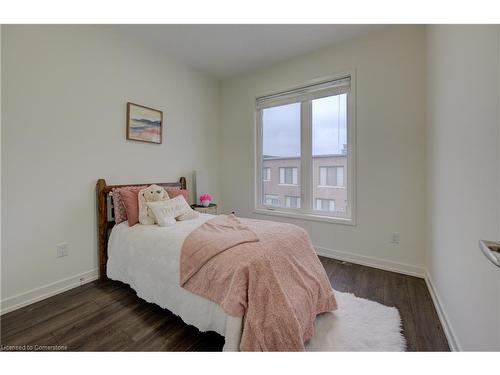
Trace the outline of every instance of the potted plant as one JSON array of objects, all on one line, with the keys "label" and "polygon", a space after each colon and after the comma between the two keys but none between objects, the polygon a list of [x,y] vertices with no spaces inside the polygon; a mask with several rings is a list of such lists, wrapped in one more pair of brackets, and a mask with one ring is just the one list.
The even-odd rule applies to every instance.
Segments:
[{"label": "potted plant", "polygon": [[206,193],[204,194],[203,194],[199,197],[201,202],[204,207],[208,207],[209,206],[211,201],[212,201],[212,196],[210,194]]}]

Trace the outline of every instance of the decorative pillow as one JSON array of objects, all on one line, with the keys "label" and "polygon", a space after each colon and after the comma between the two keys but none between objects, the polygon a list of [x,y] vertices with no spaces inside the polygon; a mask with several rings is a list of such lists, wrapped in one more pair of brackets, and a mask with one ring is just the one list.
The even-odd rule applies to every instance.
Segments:
[{"label": "decorative pillow", "polygon": [[125,209],[129,227],[133,226],[139,222],[139,216],[138,195],[138,191],[125,190],[121,190],[120,195]]},{"label": "decorative pillow", "polygon": [[188,198],[188,190],[184,189],[174,188],[166,188],[169,198],[174,198],[180,195],[182,195],[185,199],[187,202]]},{"label": "decorative pillow", "polygon": [[150,202],[146,202],[146,204],[152,211],[159,226],[163,227],[168,226],[175,224],[175,218],[191,213],[193,211],[182,195],[181,195],[171,199],[163,201]]},{"label": "decorative pillow", "polygon": [[[188,205],[189,208],[185,208],[185,212],[175,218],[178,221],[188,220],[197,218],[199,216],[199,212],[192,209],[190,205],[188,204],[186,205]],[[188,191],[186,190],[181,190],[186,193],[185,194],[183,193],[182,195],[187,204],[187,202],[187,200],[186,196]]]},{"label": "decorative pillow", "polygon": [[123,191],[132,191],[137,194],[140,190],[147,186],[125,186],[127,187],[113,188],[112,191],[112,196],[114,209],[115,223],[118,224],[126,220],[127,220],[127,216],[125,207],[122,200],[120,192]]},{"label": "decorative pillow", "polygon": [[193,219],[198,217],[199,216],[199,212],[192,209],[191,208],[190,212],[185,213],[177,217],[176,218],[177,221],[180,221]]},{"label": "decorative pillow", "polygon": [[138,196],[139,218],[139,222],[144,225],[152,225],[157,223],[156,219],[152,211],[147,205],[148,202],[164,201],[169,199],[168,193],[166,192],[164,188],[153,184],[146,188],[139,191]]}]

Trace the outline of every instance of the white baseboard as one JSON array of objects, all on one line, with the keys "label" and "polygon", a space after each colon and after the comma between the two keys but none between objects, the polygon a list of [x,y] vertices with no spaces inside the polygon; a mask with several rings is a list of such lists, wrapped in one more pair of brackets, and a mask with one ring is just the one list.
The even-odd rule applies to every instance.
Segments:
[{"label": "white baseboard", "polygon": [[399,273],[416,277],[425,278],[426,273],[424,268],[407,264],[381,259],[369,257],[367,256],[330,249],[315,246],[316,253],[322,256],[348,262],[362,265]]},{"label": "white baseboard", "polygon": [[41,287],[35,288],[29,291],[25,292],[1,300],[1,306],[0,315],[7,313],[47,298],[92,281],[96,280],[98,277],[98,269],[94,269],[89,271],[54,282]]},{"label": "white baseboard", "polygon": [[440,320],[442,326],[449,345],[452,351],[462,351],[458,341],[447,315],[443,305],[432,280],[430,275],[426,270],[425,280],[432,299]]},{"label": "white baseboard", "polygon": [[363,255],[355,254],[319,247],[315,247],[317,254],[326,257],[348,262],[367,266],[417,277],[423,278],[425,281],[438,315],[449,345],[452,351],[461,351],[460,346],[457,340],[443,305],[428,271],[424,268],[401,263],[368,257]]}]

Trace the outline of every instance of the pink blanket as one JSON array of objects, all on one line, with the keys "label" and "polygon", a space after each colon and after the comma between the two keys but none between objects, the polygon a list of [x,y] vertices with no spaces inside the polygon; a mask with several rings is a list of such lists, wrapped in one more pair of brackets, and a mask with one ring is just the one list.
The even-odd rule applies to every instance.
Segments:
[{"label": "pink blanket", "polygon": [[220,215],[204,224],[192,232],[186,239],[182,247],[180,270],[180,283],[185,289],[218,303],[227,314],[244,318],[240,349],[244,351],[303,351],[305,342],[312,336],[314,320],[317,314],[337,309],[336,302],[333,291],[323,267],[313,249],[308,234],[302,229],[294,225],[282,223],[248,219],[239,219],[232,215]]}]

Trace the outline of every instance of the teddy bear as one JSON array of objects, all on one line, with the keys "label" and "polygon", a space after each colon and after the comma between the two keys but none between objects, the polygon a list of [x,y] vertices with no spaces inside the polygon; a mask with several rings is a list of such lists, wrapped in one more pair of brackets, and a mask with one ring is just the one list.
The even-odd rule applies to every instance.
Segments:
[{"label": "teddy bear", "polygon": [[161,201],[170,199],[165,189],[157,185],[151,185],[144,189],[140,190],[138,194],[139,212],[139,222],[144,225],[151,225],[156,224],[156,219],[151,209],[147,207],[146,202]]}]

